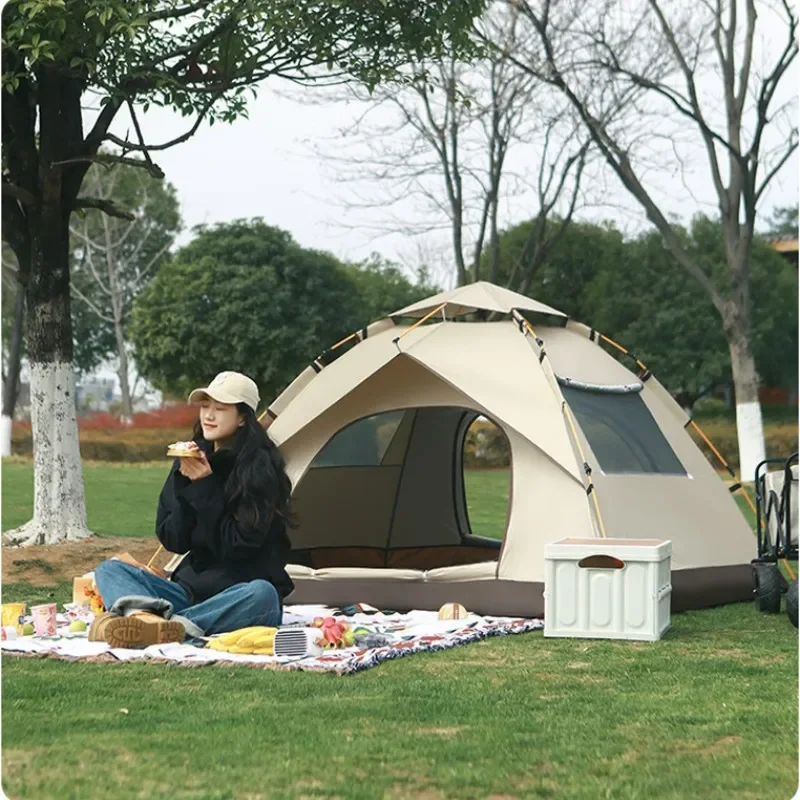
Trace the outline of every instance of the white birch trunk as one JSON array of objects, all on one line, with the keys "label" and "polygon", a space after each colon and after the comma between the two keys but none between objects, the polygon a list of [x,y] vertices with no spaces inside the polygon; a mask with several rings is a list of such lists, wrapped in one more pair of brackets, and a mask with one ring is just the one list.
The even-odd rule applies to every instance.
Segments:
[{"label": "white birch trunk", "polygon": [[10,416],[4,414],[0,416],[0,457],[11,456],[12,419]]},{"label": "white birch trunk", "polygon": [[764,435],[761,408],[759,402],[737,402],[736,408],[737,434],[739,450],[740,468],[739,473],[742,481],[753,481],[756,467],[765,457]]},{"label": "white birch trunk", "polygon": [[34,449],[34,515],[29,522],[4,536],[5,543],[23,546],[53,543],[83,539],[91,535],[86,522],[85,501],[75,405],[75,380],[71,363],[31,363],[31,408]]},{"label": "white birch trunk", "polygon": [[765,448],[762,415],[758,394],[759,380],[752,349],[749,313],[746,304],[747,296],[736,303],[730,301],[723,315],[723,320],[729,347],[736,404],[740,481],[753,482],[756,465],[765,458]]}]

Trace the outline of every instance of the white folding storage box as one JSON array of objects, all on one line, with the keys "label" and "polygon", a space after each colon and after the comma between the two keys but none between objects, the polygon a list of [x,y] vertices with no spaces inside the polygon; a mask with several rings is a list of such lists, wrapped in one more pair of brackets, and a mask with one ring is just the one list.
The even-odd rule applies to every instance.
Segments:
[{"label": "white folding storage box", "polygon": [[658,640],[670,626],[671,578],[671,541],[643,539],[587,539],[568,538],[545,544],[544,637],[559,637]]}]

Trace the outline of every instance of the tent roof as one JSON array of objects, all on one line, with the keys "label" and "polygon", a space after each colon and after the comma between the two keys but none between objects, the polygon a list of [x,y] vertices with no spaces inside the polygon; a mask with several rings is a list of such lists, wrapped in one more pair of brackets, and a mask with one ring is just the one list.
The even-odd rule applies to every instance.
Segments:
[{"label": "tent roof", "polygon": [[485,281],[480,281],[475,283],[437,294],[394,312],[388,316],[395,317],[420,317],[446,303],[444,314],[449,318],[479,310],[493,311],[510,314],[513,310],[526,310],[566,318],[565,314],[545,304]]}]

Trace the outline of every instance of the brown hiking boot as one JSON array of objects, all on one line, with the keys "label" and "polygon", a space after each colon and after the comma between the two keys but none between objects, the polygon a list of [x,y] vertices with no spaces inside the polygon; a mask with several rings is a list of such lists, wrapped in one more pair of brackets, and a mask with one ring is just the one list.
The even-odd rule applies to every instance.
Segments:
[{"label": "brown hiking boot", "polygon": [[128,616],[120,616],[106,612],[97,616],[91,624],[88,634],[89,641],[104,641],[113,647],[128,648],[136,648],[172,642],[183,642],[185,637],[185,628],[180,622],[167,620],[155,614],[144,611],[136,611]]}]

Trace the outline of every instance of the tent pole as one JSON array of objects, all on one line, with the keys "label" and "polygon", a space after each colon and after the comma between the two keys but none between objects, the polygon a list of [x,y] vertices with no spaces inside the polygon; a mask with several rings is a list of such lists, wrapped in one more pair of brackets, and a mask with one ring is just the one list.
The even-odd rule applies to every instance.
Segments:
[{"label": "tent pole", "polygon": [[587,479],[588,486],[586,491],[588,495],[592,497],[596,515],[602,537],[607,539],[607,534],[604,525],[591,474],[591,468],[586,459],[570,412],[567,406],[566,400],[562,400],[562,409],[566,417],[574,440],[579,452]]},{"label": "tent pole", "polygon": [[447,303],[445,302],[425,315],[395,339],[393,341],[395,344],[407,334],[414,330],[414,329],[446,307]]},{"label": "tent pole", "polygon": [[[562,410],[565,415],[576,446],[580,455],[587,481],[586,492],[592,499],[599,528],[602,538],[608,538],[602,517],[591,473],[591,468],[586,458],[571,415],[566,402],[562,397]],[[540,349],[540,364],[544,359],[546,353],[543,346],[543,341],[538,338],[530,322],[520,313],[516,312],[519,320],[533,337]]]},{"label": "tent pole", "polygon": [[601,333],[598,333],[599,338],[614,347],[619,351],[632,358],[635,362],[644,372],[648,372],[648,369],[645,364],[638,359],[635,354],[625,348]]}]

